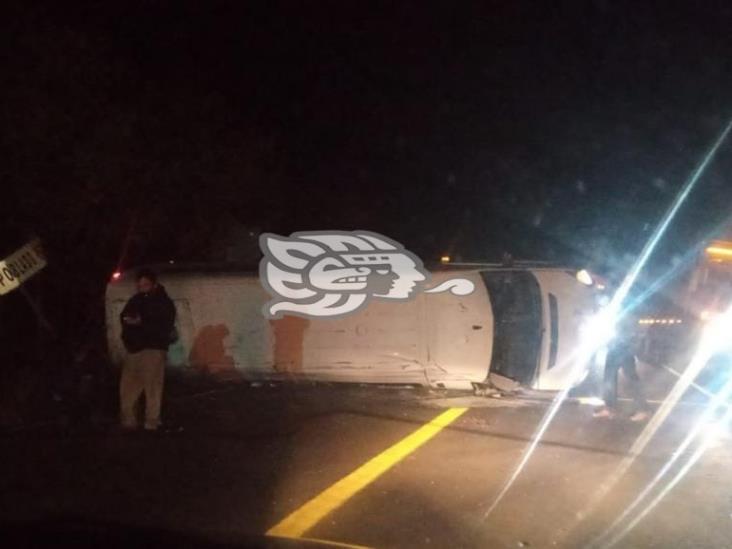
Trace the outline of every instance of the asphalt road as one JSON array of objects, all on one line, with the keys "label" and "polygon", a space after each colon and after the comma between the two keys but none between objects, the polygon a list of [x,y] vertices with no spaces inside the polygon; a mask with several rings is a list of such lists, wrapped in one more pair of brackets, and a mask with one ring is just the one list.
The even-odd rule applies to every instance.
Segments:
[{"label": "asphalt road", "polygon": [[[92,431],[64,432],[50,425],[0,437],[0,530],[8,547],[36,542],[42,533],[55,544],[65,537],[91,545],[109,544],[109,536],[122,536],[128,546],[277,545],[268,532],[334,544],[376,547],[587,547],[620,515],[670,458],[703,409],[697,397],[678,405],[641,454],[634,458],[627,453],[647,425],[622,420],[593,420],[591,407],[571,402],[564,404],[521,473],[492,512],[485,515],[517,466],[551,402],[545,400],[509,398],[495,399],[409,389],[291,385],[255,387],[232,385],[197,394],[172,393],[166,405],[168,417],[184,428],[181,433],[163,435],[121,434],[108,427]],[[725,435],[716,439],[698,461],[636,526],[618,540],[617,547],[732,547],[732,444]],[[658,399],[674,379],[651,370],[643,375],[652,382],[651,396]],[[692,446],[657,487],[665,487],[697,446]],[[649,506],[647,502],[628,516],[632,519]],[[433,423],[447,412],[452,417]]]}]

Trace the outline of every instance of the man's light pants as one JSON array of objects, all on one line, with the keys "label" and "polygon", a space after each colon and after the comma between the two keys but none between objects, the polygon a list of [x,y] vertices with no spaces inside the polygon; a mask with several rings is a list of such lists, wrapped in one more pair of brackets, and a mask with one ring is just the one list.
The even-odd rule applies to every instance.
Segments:
[{"label": "man's light pants", "polygon": [[145,397],[145,429],[154,431],[160,424],[160,417],[164,380],[164,375],[166,352],[162,350],[147,349],[136,353],[130,353],[123,365],[120,384],[120,418],[123,428],[137,428],[136,404],[144,391]]}]

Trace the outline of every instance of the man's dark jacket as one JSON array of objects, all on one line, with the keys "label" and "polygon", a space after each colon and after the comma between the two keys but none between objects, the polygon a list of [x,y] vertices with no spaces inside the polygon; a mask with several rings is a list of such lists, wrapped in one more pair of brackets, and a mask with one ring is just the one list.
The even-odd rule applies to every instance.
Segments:
[{"label": "man's dark jacket", "polygon": [[[174,304],[167,294],[163,286],[157,285],[149,294],[137,293],[127,303],[120,316],[122,324],[122,340],[128,352],[133,353],[148,349],[167,350],[174,338],[174,329],[176,312]],[[142,319],[140,324],[134,325],[126,324],[123,319],[127,316],[134,317],[138,316]]]}]

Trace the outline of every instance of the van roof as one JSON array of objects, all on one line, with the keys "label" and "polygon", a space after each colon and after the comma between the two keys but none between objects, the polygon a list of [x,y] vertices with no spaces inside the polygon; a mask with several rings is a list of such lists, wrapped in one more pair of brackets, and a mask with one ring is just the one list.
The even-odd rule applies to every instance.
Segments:
[{"label": "van roof", "polygon": [[147,264],[131,267],[121,272],[120,280],[128,280],[134,278],[137,272],[141,269],[150,269],[159,275],[167,276],[199,274],[204,275],[215,275],[219,274],[224,275],[232,274],[249,275],[258,275],[258,270],[250,265],[246,265],[231,263],[177,263],[170,263]]},{"label": "van roof", "polygon": [[[120,281],[133,278],[139,269],[148,268],[161,275],[186,275],[195,274],[208,275],[227,274],[255,275],[259,274],[258,268],[248,264],[195,262],[189,263],[174,263],[144,264],[121,271]],[[500,263],[478,262],[456,262],[425,264],[426,268],[433,272],[446,271],[472,271],[493,270],[498,271],[529,270],[574,272],[578,268],[569,266],[562,266],[545,262],[516,261],[511,266]]]}]

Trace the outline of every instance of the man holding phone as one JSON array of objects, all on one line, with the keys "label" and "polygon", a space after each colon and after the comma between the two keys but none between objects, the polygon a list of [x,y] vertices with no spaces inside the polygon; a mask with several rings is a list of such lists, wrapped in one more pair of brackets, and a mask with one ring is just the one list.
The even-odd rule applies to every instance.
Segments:
[{"label": "man holding phone", "polygon": [[132,430],[137,428],[136,403],[144,392],[145,395],[145,430],[156,431],[160,425],[160,415],[162,400],[165,364],[168,347],[172,343],[175,330],[175,306],[163,287],[158,282],[156,273],[148,269],[143,269],[137,273],[137,293],[127,302],[120,316],[122,324],[122,340],[128,352],[128,356],[123,365],[120,383],[120,421],[123,429]]}]

